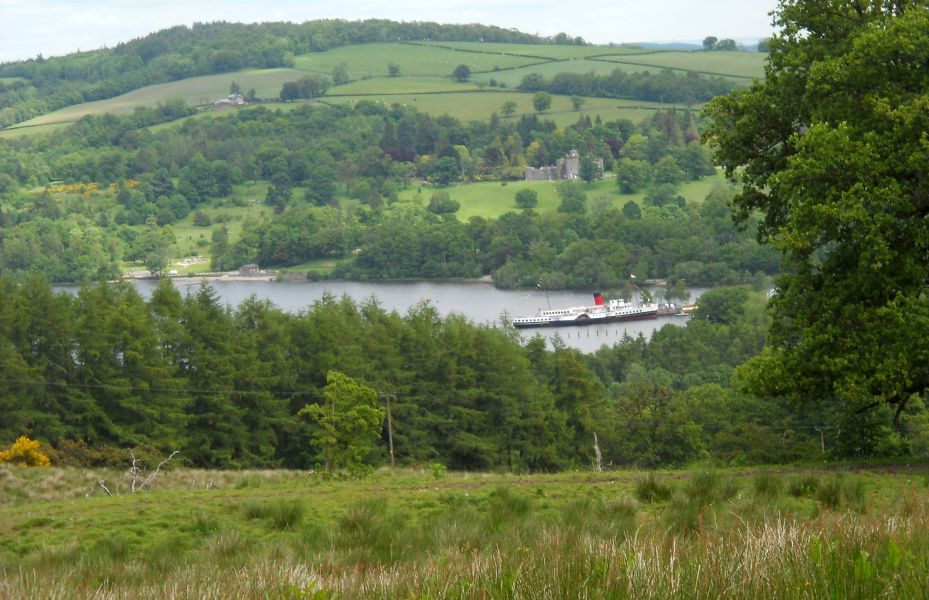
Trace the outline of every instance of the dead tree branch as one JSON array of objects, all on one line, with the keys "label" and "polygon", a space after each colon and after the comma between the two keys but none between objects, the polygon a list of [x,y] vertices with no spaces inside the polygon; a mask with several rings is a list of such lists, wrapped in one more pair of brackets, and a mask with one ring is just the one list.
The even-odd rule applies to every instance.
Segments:
[{"label": "dead tree branch", "polygon": [[162,461],[158,464],[154,471],[152,471],[144,481],[142,485],[142,489],[150,489],[151,484],[160,472],[162,467],[171,461],[180,451],[174,450],[169,456],[169,457]]}]

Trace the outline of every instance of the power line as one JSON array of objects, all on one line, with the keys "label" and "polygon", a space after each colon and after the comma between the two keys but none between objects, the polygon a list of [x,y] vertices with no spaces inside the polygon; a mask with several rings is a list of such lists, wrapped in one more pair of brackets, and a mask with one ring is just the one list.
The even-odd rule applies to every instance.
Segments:
[{"label": "power line", "polygon": [[131,385],[127,386],[112,384],[42,381],[10,379],[0,379],[0,383],[11,385],[31,385],[51,387],[109,390],[129,392],[144,392],[174,394],[191,394],[216,395],[225,394],[254,395],[267,394],[313,396],[320,396],[319,392],[304,390],[278,390],[268,389],[262,390],[254,389],[250,390],[244,389],[205,389],[139,386]]},{"label": "power line", "polygon": [[[15,379],[0,378],[0,384],[31,385],[51,387],[108,390],[127,392],[145,392],[166,394],[215,395],[230,394],[228,395],[251,396],[273,394],[281,396],[302,396],[321,397],[319,391],[301,390],[212,389],[158,387],[124,386],[112,384],[35,381]],[[840,430],[840,426],[810,424],[784,425],[768,425],[750,421],[739,423],[730,427],[724,425],[692,423],[706,432],[715,432],[726,431],[739,427],[753,425],[769,431],[783,432],[792,431],[819,431]],[[616,420],[616,425],[631,425],[640,423],[647,428],[647,423],[625,420]],[[405,394],[391,393],[378,395],[382,399],[386,396],[395,397]]]}]

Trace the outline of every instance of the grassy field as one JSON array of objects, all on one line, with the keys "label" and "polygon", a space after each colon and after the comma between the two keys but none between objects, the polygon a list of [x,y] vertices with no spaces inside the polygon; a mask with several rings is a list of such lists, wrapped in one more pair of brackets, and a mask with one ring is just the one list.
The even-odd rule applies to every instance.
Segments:
[{"label": "grassy field", "polygon": [[[461,207],[456,215],[460,220],[465,221],[474,215],[494,220],[506,212],[520,212],[515,203],[515,195],[520,189],[528,188],[538,192],[538,205],[534,210],[540,213],[556,211],[560,203],[556,190],[557,182],[535,181],[530,182],[516,181],[503,185],[499,182],[491,182],[452,186],[441,189],[449,193],[450,197],[460,203]],[[621,209],[626,202],[632,200],[642,204],[645,192],[634,194],[620,194],[615,181],[611,176],[595,182],[587,189],[588,205],[589,210],[599,203]],[[688,203],[700,203],[715,187],[728,185],[723,175],[719,173],[713,177],[707,177],[699,181],[686,183],[680,187],[679,194],[685,197]],[[439,189],[431,187],[411,187],[400,192],[400,200],[419,202],[427,206],[433,193]]]},{"label": "grassy field", "polygon": [[479,81],[488,81],[491,77],[512,88],[517,86],[525,76],[531,73],[537,73],[547,78],[563,72],[587,73],[592,72],[598,75],[607,75],[618,68],[629,73],[648,71],[655,72],[666,68],[678,71],[695,71],[707,75],[716,75],[731,79],[740,84],[745,84],[755,78],[763,76],[764,54],[744,52],[722,52],[706,53],[684,52],[655,52],[646,54],[616,53],[612,51],[603,54],[593,53],[583,57],[534,65],[530,67],[515,69],[493,73],[480,73],[473,78]]},{"label": "grassy field", "polygon": [[457,93],[464,91],[476,91],[480,89],[477,84],[468,82],[460,83],[446,77],[430,76],[417,77],[409,76],[401,77],[381,77],[358,80],[336,87],[331,88],[326,97],[369,94],[376,95],[436,93],[442,92]]},{"label": "grassy field", "polygon": [[[211,242],[212,231],[220,225],[225,225],[229,233],[229,243],[235,243],[240,237],[243,224],[249,220],[258,221],[273,213],[273,208],[264,204],[268,186],[268,182],[251,182],[243,184],[235,185],[231,196],[202,205],[172,226],[177,240],[173,254],[178,257],[198,256],[209,256],[209,247],[206,243]],[[210,226],[197,226],[193,224],[196,212],[200,212],[209,219]],[[181,267],[180,274],[201,272],[205,269],[198,265],[190,268]],[[296,188],[295,197],[302,197],[302,188]]]},{"label": "grassy field", "polygon": [[401,75],[413,76],[448,77],[459,64],[466,64],[474,72],[523,66],[537,61],[533,59],[502,54],[484,54],[452,50],[441,47],[409,44],[365,44],[338,48],[325,52],[300,55],[296,59],[295,68],[330,73],[335,66],[344,63],[353,79],[372,77],[386,77],[388,73],[388,64],[393,63],[399,66]]},{"label": "grassy field", "polygon": [[874,469],[698,470],[651,473],[624,471],[534,475],[445,473],[441,468],[382,470],[360,480],[341,480],[317,473],[288,471],[215,472],[180,469],[164,473],[148,491],[132,494],[126,472],[54,468],[0,467],[0,598],[707,598],[924,598],[929,577],[929,503],[926,468]]},{"label": "grassy field", "polygon": [[[413,106],[419,111],[437,115],[447,114],[461,120],[487,120],[492,112],[500,113],[503,104],[511,100],[517,105],[514,119],[523,114],[531,114],[535,112],[532,106],[533,95],[487,88],[482,91],[423,94],[400,94],[352,96],[332,96],[325,98],[324,102],[334,104],[365,100],[379,102],[389,105],[396,103]],[[661,108],[668,109],[673,105],[645,102],[596,98],[587,98],[580,112],[574,110],[570,98],[563,96],[553,96],[551,108],[539,117],[551,120],[561,127],[576,123],[582,113],[590,114],[592,118],[598,115],[605,121],[620,119],[629,119],[637,123],[646,118]]]},{"label": "grassy field", "polygon": [[663,51],[632,55],[625,53],[616,54],[612,52],[597,56],[598,60],[614,62],[625,67],[631,67],[640,71],[644,68],[666,68],[675,70],[694,71],[710,75],[718,75],[731,78],[752,79],[763,77],[763,67],[768,55],[763,53],[731,51],[696,52],[678,51]]},{"label": "grassy field", "polygon": [[643,52],[641,48],[597,46],[549,45],[489,43],[471,42],[437,42],[423,45],[440,46],[470,53],[482,53],[506,55],[516,55],[538,59],[559,60],[578,59],[606,52],[621,54],[626,53],[634,54]]},{"label": "grassy field", "polygon": [[[563,72],[606,74],[617,68],[632,72],[665,68],[719,74],[745,82],[763,75],[764,54],[748,52],[665,52],[597,46],[576,46],[484,44],[475,42],[440,44],[372,44],[342,47],[325,52],[297,56],[294,69],[255,69],[193,78],[141,88],[114,98],[67,107],[0,131],[0,138],[46,133],[84,116],[107,113],[126,114],[141,106],[151,106],[170,99],[182,99],[194,106],[208,105],[227,94],[233,80],[246,90],[254,89],[260,98],[276,98],[284,81],[293,81],[311,72],[329,74],[335,66],[345,63],[354,82],[330,89],[331,101],[342,102],[365,98],[404,103],[417,102],[417,108],[435,115],[447,114],[463,119],[484,119],[509,98],[518,103],[520,112],[531,112],[531,96],[516,93],[513,89],[528,73],[539,73],[547,77]],[[606,119],[627,118],[639,119],[661,104],[589,98],[585,109]],[[573,122],[568,99],[556,97],[554,109],[547,115],[562,126]],[[448,77],[458,64],[467,64],[473,72],[472,83],[456,83]],[[491,96],[469,96],[462,92],[476,92],[492,78],[508,87],[485,89]],[[400,66],[401,77],[387,77],[390,62]]]},{"label": "grassy field", "polygon": [[0,139],[13,139],[25,136],[31,136],[47,134],[69,126],[72,122],[63,122],[59,123],[40,125],[20,126],[4,129],[0,129]]},{"label": "grassy field", "polygon": [[249,70],[223,74],[191,78],[169,83],[144,87],[113,98],[71,106],[24,122],[4,131],[14,131],[40,125],[72,122],[86,115],[98,115],[106,113],[121,114],[131,113],[137,106],[153,106],[160,102],[173,99],[182,99],[190,105],[198,105],[209,104],[228,95],[231,82],[236,81],[246,90],[254,88],[259,97],[277,97],[283,82],[294,81],[306,73],[292,69],[266,69],[264,70]]},{"label": "grassy field", "polygon": [[481,73],[474,76],[475,80],[487,82],[492,78],[510,88],[516,88],[521,82],[525,76],[531,73],[537,73],[548,79],[560,73],[567,72],[594,73],[601,76],[610,74],[617,68],[629,71],[640,71],[644,68],[609,62],[580,58],[571,60],[550,62],[536,65],[528,68],[488,73]]}]

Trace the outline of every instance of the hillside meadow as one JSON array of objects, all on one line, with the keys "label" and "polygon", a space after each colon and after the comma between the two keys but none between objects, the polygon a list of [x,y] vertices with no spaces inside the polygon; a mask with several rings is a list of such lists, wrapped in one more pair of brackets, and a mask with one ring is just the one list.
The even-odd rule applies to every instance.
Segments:
[{"label": "hillside meadow", "polygon": [[[461,206],[455,214],[459,220],[466,221],[472,217],[495,219],[508,212],[520,212],[515,202],[515,194],[522,189],[531,189],[538,193],[538,205],[533,210],[539,213],[556,212],[561,202],[557,192],[558,181],[512,181],[477,183],[437,188],[433,186],[412,186],[400,192],[399,199],[427,204],[434,192],[441,191],[447,192],[452,199],[459,202]],[[599,207],[606,206],[620,209],[631,200],[642,206],[645,191],[633,194],[620,194],[615,180],[608,172],[607,177],[584,187],[587,197],[588,210],[595,210]],[[681,185],[677,192],[690,204],[699,204],[714,188],[729,185],[721,172],[715,176],[707,177],[695,182],[687,182]]]},{"label": "hillside meadow", "polygon": [[[521,94],[515,89],[524,76],[534,72],[549,78],[561,72],[606,75],[618,68],[630,73],[668,69],[723,76],[741,84],[763,75],[764,54],[751,52],[702,52],[656,51],[616,47],[498,44],[473,42],[362,44],[296,56],[293,68],[251,69],[196,77],[140,88],[112,98],[70,106],[43,115],[0,131],[0,139],[47,133],[87,115],[131,113],[135,108],[181,98],[191,106],[211,108],[214,101],[227,95],[233,81],[244,90],[254,89],[258,97],[272,100],[271,107],[294,106],[275,102],[283,83],[311,74],[330,74],[335,67],[345,64],[352,82],[330,88],[326,102],[352,102],[362,99],[404,104],[413,103],[422,111],[434,115],[448,114],[463,120],[485,119],[493,112],[499,112],[503,103],[512,99],[517,105],[517,114],[533,113],[532,94]],[[626,118],[637,121],[670,104],[588,97],[582,110],[607,120]],[[569,98],[555,96],[552,108],[544,114],[562,127],[577,121]],[[460,64],[468,65],[472,72],[471,82],[454,82],[449,75]],[[388,77],[391,63],[399,68],[398,77]]]},{"label": "hillside meadow", "polygon": [[925,597],[929,566],[929,502],[925,467],[725,470],[575,472],[545,475],[449,473],[440,465],[379,471],[357,480],[317,472],[168,470],[153,481],[150,491],[132,492],[126,471],[0,466],[0,598],[564,598],[818,598]]},{"label": "hillside meadow", "polygon": [[[534,94],[502,91],[491,88],[480,90],[451,91],[446,93],[412,94],[370,94],[352,96],[330,95],[321,101],[329,103],[352,103],[364,100],[380,102],[386,105],[398,104],[415,107],[419,111],[434,115],[448,115],[463,121],[484,120],[492,113],[500,114],[504,103],[510,100],[516,104],[516,113],[508,119],[518,119],[521,114],[535,114],[532,104]],[[579,110],[574,109],[570,98],[563,96],[553,96],[551,108],[538,116],[554,122],[560,128],[576,123],[581,115],[600,116],[605,122],[624,118],[638,123],[660,109],[672,108],[670,105],[641,101],[600,98],[585,98],[583,107]],[[682,105],[674,108],[684,109]]]},{"label": "hillside meadow", "polygon": [[464,52],[442,46],[432,46],[401,43],[397,44],[371,44],[347,46],[320,53],[305,54],[296,57],[295,67],[329,74],[336,65],[345,64],[352,79],[361,79],[388,75],[388,67],[391,62],[399,67],[401,75],[414,76],[449,76],[458,64],[467,64],[473,73],[526,66],[539,60],[497,52],[492,53]]},{"label": "hillside meadow", "polygon": [[659,51],[639,54],[616,54],[612,52],[590,57],[595,60],[636,67],[640,70],[645,67],[683,71],[692,71],[707,75],[715,75],[729,78],[750,80],[763,77],[763,65],[768,55],[761,53],[730,51],[695,52],[685,51]]}]

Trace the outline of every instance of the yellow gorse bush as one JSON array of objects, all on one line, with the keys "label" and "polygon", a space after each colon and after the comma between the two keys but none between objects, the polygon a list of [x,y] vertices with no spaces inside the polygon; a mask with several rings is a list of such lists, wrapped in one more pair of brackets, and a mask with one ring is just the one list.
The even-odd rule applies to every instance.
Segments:
[{"label": "yellow gorse bush", "polygon": [[34,466],[43,467],[50,466],[50,459],[43,453],[39,450],[40,442],[36,440],[32,440],[26,436],[21,436],[6,450],[0,451],[0,463],[5,463],[16,464],[24,466]]}]

